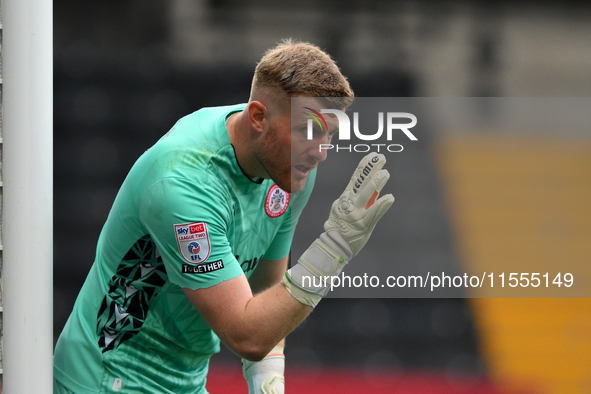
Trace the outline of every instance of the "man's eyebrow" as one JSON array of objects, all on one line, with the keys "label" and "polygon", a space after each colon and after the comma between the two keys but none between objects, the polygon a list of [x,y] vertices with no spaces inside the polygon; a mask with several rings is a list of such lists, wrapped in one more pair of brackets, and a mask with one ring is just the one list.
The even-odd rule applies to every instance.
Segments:
[{"label": "man's eyebrow", "polygon": [[306,127],[307,125],[307,121],[295,121],[297,122],[292,122],[292,126],[299,127]]}]

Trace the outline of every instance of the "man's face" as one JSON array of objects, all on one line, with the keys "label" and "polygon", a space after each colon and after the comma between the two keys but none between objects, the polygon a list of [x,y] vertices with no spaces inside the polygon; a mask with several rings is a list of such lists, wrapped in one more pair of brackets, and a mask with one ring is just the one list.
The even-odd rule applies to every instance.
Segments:
[{"label": "man's face", "polygon": [[[328,144],[332,135],[338,128],[338,123],[330,117],[324,116],[327,121],[328,130],[325,126],[321,128],[314,120],[313,138],[308,140],[308,119],[312,119],[309,115],[305,115],[306,109],[290,111],[288,107],[279,113],[271,115],[268,128],[257,142],[255,146],[255,155],[278,186],[282,189],[291,193],[296,193],[302,190],[311,171],[322,161],[327,158],[326,149],[320,150],[320,144]],[[305,98],[305,106],[319,111],[322,107],[321,102],[314,98]]]}]

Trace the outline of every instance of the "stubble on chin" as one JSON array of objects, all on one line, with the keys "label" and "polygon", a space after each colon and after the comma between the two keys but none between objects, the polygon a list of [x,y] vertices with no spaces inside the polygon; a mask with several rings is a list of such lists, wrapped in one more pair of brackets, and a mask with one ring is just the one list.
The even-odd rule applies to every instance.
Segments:
[{"label": "stubble on chin", "polygon": [[292,187],[293,185],[291,175],[291,168],[289,172],[278,173],[276,174],[271,173],[271,179],[283,190],[289,193],[292,193]]},{"label": "stubble on chin", "polygon": [[286,158],[279,155],[281,149],[280,142],[277,135],[277,130],[272,129],[254,145],[254,155],[267,174],[264,178],[271,179],[283,190],[289,193],[292,192],[292,175],[291,162],[287,166],[285,163],[285,159],[291,161],[291,157]]}]

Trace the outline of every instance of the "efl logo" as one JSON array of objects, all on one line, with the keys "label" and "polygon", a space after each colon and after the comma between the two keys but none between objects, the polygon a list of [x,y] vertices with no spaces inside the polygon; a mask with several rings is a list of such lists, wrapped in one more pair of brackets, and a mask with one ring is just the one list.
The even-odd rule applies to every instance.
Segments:
[{"label": "efl logo", "polygon": [[[353,112],[353,132],[358,139],[365,141],[374,141],[382,137],[384,130],[384,117],[386,120],[386,137],[387,141],[391,141],[395,131],[401,131],[412,141],[417,141],[416,136],[409,130],[417,125],[417,119],[415,115],[405,112],[388,112],[385,117],[383,112],[378,112],[378,130],[372,134],[363,134],[359,129],[359,112]],[[303,108],[309,111],[303,113],[313,118],[307,120],[307,140],[313,140],[313,133],[314,121],[317,123],[322,131],[328,128],[327,123],[322,114],[328,113],[336,116],[339,124],[338,137],[339,140],[351,140],[351,123],[348,115],[342,111],[333,109],[322,109],[318,112],[308,107]],[[383,146],[390,152],[402,152],[403,146],[399,144],[375,144],[336,145],[330,144],[319,144],[319,151],[332,149],[358,152],[369,152],[374,147],[379,152]],[[406,119],[411,121],[406,123],[400,123],[400,119]]]},{"label": "efl logo", "polygon": [[206,261],[209,256],[211,247],[206,222],[191,222],[193,223],[176,224],[174,225],[175,233],[179,251],[184,260],[192,264],[198,264]]}]

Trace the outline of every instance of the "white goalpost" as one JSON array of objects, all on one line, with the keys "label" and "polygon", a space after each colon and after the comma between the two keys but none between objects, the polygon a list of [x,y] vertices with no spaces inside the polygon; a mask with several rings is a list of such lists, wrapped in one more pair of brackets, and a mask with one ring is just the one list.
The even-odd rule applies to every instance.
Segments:
[{"label": "white goalpost", "polygon": [[3,336],[2,358],[3,362],[2,392],[9,393],[52,393],[53,317],[52,305],[53,239],[53,85],[52,0],[2,0],[2,138],[2,169],[3,175],[2,228]]}]

